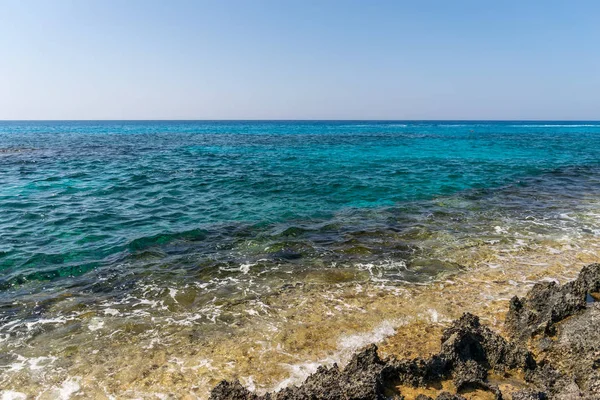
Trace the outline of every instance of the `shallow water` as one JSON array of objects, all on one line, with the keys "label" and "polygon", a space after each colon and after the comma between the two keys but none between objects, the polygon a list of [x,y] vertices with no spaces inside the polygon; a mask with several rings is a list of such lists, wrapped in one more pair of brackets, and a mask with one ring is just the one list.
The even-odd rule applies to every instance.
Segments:
[{"label": "shallow water", "polygon": [[2,122],[0,134],[0,386],[24,394],[42,393],[41,398],[80,396],[103,398],[205,397],[209,388],[223,378],[240,378],[245,385],[265,391],[298,382],[319,365],[342,361],[367,342],[381,341],[383,351],[406,356],[436,350],[438,331],[464,310],[474,311],[496,326],[511,295],[522,293],[538,279],[572,279],[581,265],[597,260],[600,231],[599,123],[463,122]]}]

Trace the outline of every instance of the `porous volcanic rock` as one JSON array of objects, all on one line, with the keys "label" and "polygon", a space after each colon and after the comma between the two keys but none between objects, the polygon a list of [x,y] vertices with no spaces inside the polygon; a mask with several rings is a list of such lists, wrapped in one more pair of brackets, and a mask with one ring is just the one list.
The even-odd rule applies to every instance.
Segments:
[{"label": "porous volcanic rock", "polygon": [[[286,388],[278,392],[258,395],[246,389],[237,381],[223,381],[212,390],[211,400],[362,400],[405,399],[398,387],[407,386],[418,388],[442,387],[441,383],[451,380],[456,392],[440,391],[435,400],[464,400],[471,389],[485,390],[497,400],[509,397],[515,400],[577,399],[600,400],[600,303],[594,301],[600,291],[600,263],[584,267],[576,280],[561,286],[554,283],[537,283],[523,299],[516,297],[512,299],[505,323],[510,336],[508,340],[481,324],[477,316],[466,313],[443,332],[440,351],[431,357],[399,360],[393,357],[383,360],[378,356],[376,345],[370,345],[355,355],[342,370],[337,365],[321,367],[301,385]],[[524,388],[503,394],[498,387],[489,382],[488,375],[491,371],[500,376],[513,372],[521,372]],[[434,399],[420,393],[416,400]]]}]

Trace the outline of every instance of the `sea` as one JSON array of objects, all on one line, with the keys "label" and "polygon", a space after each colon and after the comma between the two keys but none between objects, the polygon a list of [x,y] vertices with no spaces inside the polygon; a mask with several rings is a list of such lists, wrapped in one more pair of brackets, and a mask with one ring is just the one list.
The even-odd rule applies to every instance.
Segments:
[{"label": "sea", "polygon": [[583,265],[600,260],[600,121],[1,121],[0,126],[0,392],[2,399],[105,398],[204,398],[221,379],[239,379],[242,384],[261,393],[301,382],[320,365],[343,364],[359,347],[377,341],[383,354],[415,355],[437,350],[440,330],[464,311],[472,311],[499,329],[510,296],[522,294],[536,282],[571,280]]}]

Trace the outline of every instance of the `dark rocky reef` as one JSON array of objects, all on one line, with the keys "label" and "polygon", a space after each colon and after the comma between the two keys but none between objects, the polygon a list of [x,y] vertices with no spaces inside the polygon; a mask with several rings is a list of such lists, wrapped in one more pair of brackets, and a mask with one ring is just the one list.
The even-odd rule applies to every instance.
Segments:
[{"label": "dark rocky reef", "polygon": [[[407,399],[400,388],[439,388],[436,400],[464,400],[475,389],[488,393],[488,397],[497,399],[510,398],[515,400],[572,399],[600,399],[600,303],[593,301],[600,288],[600,264],[593,264],[584,268],[577,279],[562,286],[551,283],[536,284],[524,299],[512,298],[506,324],[510,337],[509,341],[481,324],[477,316],[465,314],[444,331],[439,353],[428,358],[418,358],[410,360],[382,359],[377,355],[377,346],[371,345],[355,355],[342,370],[337,365],[321,367],[300,386],[289,387],[278,392],[258,395],[249,391],[238,382],[223,381],[212,390],[211,400],[293,400],[342,399],[351,400]],[[522,376],[522,384],[505,393],[488,379],[490,373],[502,377],[512,373]],[[434,400],[425,394],[419,394],[412,397],[419,400]],[[443,383],[449,383],[454,393],[441,390]]]}]

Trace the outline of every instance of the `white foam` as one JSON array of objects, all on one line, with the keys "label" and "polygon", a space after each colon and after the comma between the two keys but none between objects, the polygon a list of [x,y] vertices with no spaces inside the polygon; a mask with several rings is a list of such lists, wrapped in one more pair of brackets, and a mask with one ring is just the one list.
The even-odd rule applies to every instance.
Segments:
[{"label": "white foam", "polygon": [[30,370],[40,370],[46,367],[51,364],[57,360],[57,357],[49,356],[51,357],[41,356],[40,357],[30,358],[28,361]]},{"label": "white foam", "polygon": [[48,319],[40,319],[36,321],[24,323],[28,331],[30,331],[38,325],[51,324],[63,324],[70,320],[75,319],[73,318],[67,318],[63,316],[60,316],[60,317]]},{"label": "white foam", "polygon": [[79,383],[81,379],[80,377],[69,377],[62,383],[61,387],[54,389],[55,398],[62,400],[66,400],[70,399],[71,395],[77,393],[81,388]]},{"label": "white foam", "polygon": [[549,247],[546,247],[549,253],[552,254],[561,254],[562,252],[563,251],[547,246]]},{"label": "white foam", "polygon": [[56,361],[57,359],[56,357],[48,356],[43,356],[37,357],[27,358],[21,355],[17,355],[17,361],[11,364],[10,365],[8,371],[11,372],[16,372],[28,368],[32,371],[40,370],[48,366]]},{"label": "white foam", "polygon": [[496,233],[501,234],[507,234],[508,232],[508,230],[507,229],[500,226],[495,226],[494,228],[496,232]]},{"label": "white foam", "polygon": [[562,219],[564,219],[572,221],[577,221],[577,219],[570,216],[566,213],[562,213],[558,216]]},{"label": "white foam", "polygon": [[545,277],[545,278],[540,279],[540,282],[547,282],[559,284],[559,283],[558,279],[549,277]]},{"label": "white foam", "polygon": [[221,267],[219,268],[221,271],[234,272],[238,271],[244,274],[248,274],[250,270],[251,267],[257,265],[254,263],[243,263],[238,267],[229,268]]},{"label": "white foam", "polygon": [[240,268],[238,269],[244,274],[248,274],[250,270],[250,267],[254,266],[256,264],[252,264],[248,263],[249,264],[241,264]]},{"label": "white foam", "polygon": [[88,329],[91,331],[96,331],[103,328],[104,326],[104,322],[101,318],[97,317],[93,317],[88,325]]},{"label": "white foam", "polygon": [[277,384],[274,388],[275,392],[279,391],[289,386],[293,385],[297,385],[305,381],[307,377],[311,375],[316,372],[319,367],[324,364],[333,364],[332,360],[327,360],[330,362],[322,362],[325,360],[321,360],[321,362],[309,362],[293,364],[283,364],[281,365],[289,371],[289,377],[283,380]]},{"label": "white foam", "polygon": [[213,370],[216,368],[212,366],[212,364],[211,360],[207,359],[202,359],[200,360],[199,360],[198,364],[192,367],[190,367],[190,369],[195,370],[202,369],[200,368],[205,368],[208,370]]},{"label": "white foam", "polygon": [[338,348],[343,360],[349,359],[352,354],[363,347],[364,347],[371,343],[375,343],[383,341],[387,337],[391,336],[396,332],[395,327],[399,324],[396,324],[391,321],[385,321],[369,332],[361,333],[344,336],[341,337],[338,342]]},{"label": "white foam", "polygon": [[429,309],[427,310],[431,317],[431,319],[430,317],[432,323],[438,323],[439,318],[439,314],[438,314],[437,310],[433,309]]},{"label": "white foam", "polygon": [[[131,304],[133,305],[130,307],[134,307],[142,305],[148,305],[152,308],[162,309],[166,309],[166,306],[164,306],[163,303],[156,300],[150,300],[146,299],[142,298],[144,299],[139,299],[139,302],[135,304]],[[159,308],[158,305],[163,305],[163,306]]]},{"label": "white foam", "polygon": [[253,376],[249,376],[245,378],[244,377],[240,378],[241,383],[252,392],[256,391],[256,386],[253,380]]},{"label": "white foam", "polygon": [[343,336],[339,338],[337,351],[329,357],[316,361],[303,362],[294,364],[283,364],[281,365],[289,371],[289,377],[279,382],[272,390],[278,391],[288,386],[302,383],[307,377],[315,372],[322,365],[331,365],[335,363],[342,365],[346,364],[357,351],[371,343],[377,343],[392,335],[396,332],[395,327],[401,324],[393,321],[384,321],[371,331],[367,332]]},{"label": "white foam", "polygon": [[26,358],[21,355],[17,355],[17,362],[13,362],[9,367],[8,371],[10,372],[14,372],[22,370],[25,366],[27,362],[27,358]]},{"label": "white foam", "polygon": [[106,315],[115,316],[117,316],[121,314],[122,313],[118,310],[113,308],[107,308],[103,310]]},{"label": "white foam", "polygon": [[146,350],[153,349],[157,344],[161,344],[161,342],[160,338],[154,337],[153,337],[147,345],[142,347],[142,348]]},{"label": "white foam", "polygon": [[4,390],[0,392],[1,394],[1,400],[25,400],[27,397],[27,395],[23,393],[11,390]]},{"label": "white foam", "polygon": [[12,321],[11,321],[0,327],[1,330],[5,330],[8,332],[10,332],[20,325],[18,324],[23,320],[17,319]]},{"label": "white foam", "polygon": [[533,124],[529,125],[510,125],[510,127],[600,127],[600,125],[596,124]]},{"label": "white foam", "polygon": [[[386,271],[395,270],[399,271],[402,270],[407,270],[407,266],[405,261],[401,260],[383,260],[377,264],[371,263],[357,263],[353,266],[359,269],[368,271],[372,277],[378,276],[382,276],[382,271]],[[377,281],[376,279],[373,280]]]}]

